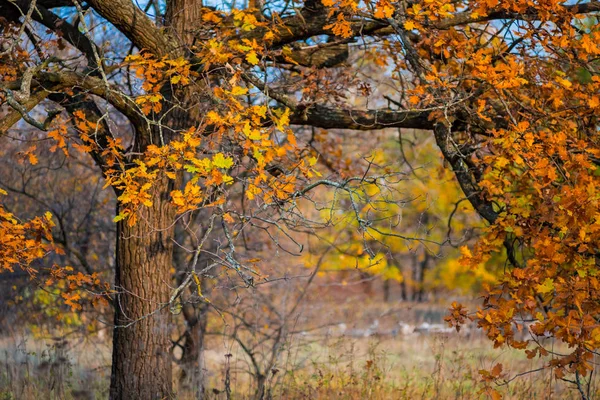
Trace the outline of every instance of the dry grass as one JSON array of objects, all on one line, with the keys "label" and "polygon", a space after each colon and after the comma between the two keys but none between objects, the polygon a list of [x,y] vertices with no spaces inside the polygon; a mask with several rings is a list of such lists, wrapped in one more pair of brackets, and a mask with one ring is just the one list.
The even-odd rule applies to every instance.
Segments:
[{"label": "dry grass", "polygon": [[[406,310],[382,310],[380,304],[372,307],[365,306],[360,314],[351,314],[354,324],[346,329],[344,336],[333,315],[345,315],[345,310],[331,308],[323,318],[337,323],[323,329],[304,332],[298,329],[286,338],[274,368],[268,373],[266,394],[276,399],[482,399],[479,372],[502,362],[508,380],[521,373],[534,370],[543,365],[544,360],[529,360],[520,352],[504,349],[492,349],[488,341],[478,333],[464,334],[449,333],[440,334],[380,335],[365,337],[350,336],[351,329],[369,326],[374,316],[380,316],[380,328],[384,331],[398,321],[389,321],[387,316],[406,317]],[[87,337],[83,342],[35,339],[15,334],[0,341],[0,400],[57,399],[107,399],[110,370],[110,344],[96,337]],[[210,336],[206,348],[207,378],[210,398],[225,399],[225,375],[230,377],[231,397],[235,399],[252,399],[256,389],[248,358],[234,340],[226,336]],[[579,393],[568,383],[554,379],[549,370],[521,375],[497,389],[508,399],[579,399]],[[591,398],[600,397],[600,381],[595,375],[590,383]],[[178,399],[193,399],[192,393],[180,387]],[[315,315],[308,315],[307,320],[314,321]],[[176,388],[178,383],[176,370],[174,377]],[[262,350],[269,352],[269,345]]]},{"label": "dry grass", "polygon": [[[508,372],[507,379],[518,373],[536,369],[541,365],[539,360],[528,360],[519,353],[507,350],[494,350],[481,338],[472,338],[468,341],[458,335],[414,335],[400,338],[367,338],[323,337],[319,340],[304,340],[296,346],[292,344],[282,355],[277,371],[268,381],[268,392],[273,398],[292,399],[468,399],[481,398],[478,371],[500,361]],[[91,344],[69,350],[68,354],[63,354],[56,344],[49,345],[37,342],[28,344],[29,350],[23,345],[2,351],[2,371],[0,375],[0,399],[102,399],[107,397],[108,369],[97,364],[108,355],[95,353],[96,357],[83,356],[76,362],[77,351],[89,352]],[[232,398],[251,399],[255,389],[252,378],[244,371],[245,359],[234,347],[227,347],[218,358],[219,350],[209,352],[210,398],[225,399],[224,380],[226,366],[223,362],[225,351],[231,351],[230,366]],[[576,390],[563,382],[554,380],[548,370],[524,375],[498,388],[508,399],[580,399]],[[592,382],[593,399],[598,395],[598,380]],[[180,392],[180,399],[193,398],[190,393]],[[214,344],[214,348],[225,345],[222,341]]]}]

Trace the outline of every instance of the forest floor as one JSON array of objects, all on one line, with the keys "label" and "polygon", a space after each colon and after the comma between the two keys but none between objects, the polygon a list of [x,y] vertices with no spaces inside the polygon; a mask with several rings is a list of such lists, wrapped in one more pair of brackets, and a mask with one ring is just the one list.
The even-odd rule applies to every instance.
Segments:
[{"label": "forest floor", "polygon": [[[555,379],[549,369],[535,372],[548,360],[527,359],[524,353],[504,348],[494,349],[489,341],[473,326],[459,332],[447,329],[441,324],[445,309],[438,304],[387,303],[368,301],[363,297],[344,300],[323,298],[320,303],[312,302],[303,310],[304,317],[298,318],[287,329],[287,336],[280,342],[274,364],[267,363],[273,353],[273,343],[252,347],[258,366],[266,369],[265,398],[298,399],[463,399],[489,398],[482,390],[480,370],[489,370],[499,363],[503,366],[502,379],[493,386],[508,399],[577,399],[581,397],[571,384]],[[0,400],[35,399],[103,399],[107,397],[110,368],[110,341],[97,335],[40,337],[15,332],[0,339]],[[226,399],[228,389],[234,399],[251,399],[256,391],[256,369],[240,344],[229,336],[212,334],[207,338],[205,354],[205,371],[209,398]],[[179,383],[179,372],[176,367],[174,377],[179,399],[193,399],[193,392]],[[594,374],[588,385],[591,399],[600,394],[600,380]],[[247,346],[258,340],[255,334],[238,337]],[[225,385],[229,376],[229,389]]]}]

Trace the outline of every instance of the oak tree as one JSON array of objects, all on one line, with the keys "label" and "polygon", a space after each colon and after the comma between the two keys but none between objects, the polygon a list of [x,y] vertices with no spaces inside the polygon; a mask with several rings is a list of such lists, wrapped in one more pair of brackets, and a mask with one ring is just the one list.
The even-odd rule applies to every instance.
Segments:
[{"label": "oak tree", "polygon": [[[3,20],[0,55],[1,135],[22,134],[24,157],[36,164],[36,139],[52,139],[55,151],[88,153],[117,199],[116,271],[112,297],[115,311],[111,399],[172,397],[169,328],[171,312],[183,290],[196,284],[205,271],[197,269],[197,261],[213,225],[221,225],[223,246],[218,249],[219,263],[236,272],[245,284],[252,285],[256,270],[235,255],[242,228],[266,224],[283,232],[299,214],[297,202],[321,185],[348,191],[359,183],[377,183],[377,178],[345,176],[318,177],[310,128],[368,131],[390,128],[414,128],[432,136],[469,202],[489,227],[474,247],[462,249],[463,263],[475,267],[504,251],[509,264],[499,284],[490,288],[474,318],[496,344],[525,349],[530,357],[552,355],[549,365],[559,378],[571,373],[578,379],[592,370],[590,359],[600,344],[597,264],[600,233],[597,184],[600,153],[597,140],[600,79],[598,63],[600,36],[597,1],[571,3],[552,0],[447,0],[358,2],[354,0],[250,1],[239,10],[234,4],[206,4],[193,0],[133,2],[129,0],[2,0],[0,6]],[[0,209],[2,268],[27,267],[49,249],[51,215],[22,223],[4,209]],[[173,287],[171,270],[176,222],[201,210],[211,210],[198,228],[185,278]],[[553,354],[539,338],[549,334],[571,346],[570,354]],[[456,303],[448,321],[460,324],[469,316],[462,306]],[[515,332],[531,321],[531,341],[516,340]],[[78,285],[95,284],[95,278],[83,275],[72,279]],[[262,217],[268,209],[284,216],[277,220]],[[359,230],[369,232],[371,222],[359,218]],[[501,375],[501,367],[485,376],[490,382]],[[65,279],[70,271],[55,271],[55,279]],[[380,79],[370,74],[367,68],[380,68]],[[65,299],[76,305],[75,291]]]}]

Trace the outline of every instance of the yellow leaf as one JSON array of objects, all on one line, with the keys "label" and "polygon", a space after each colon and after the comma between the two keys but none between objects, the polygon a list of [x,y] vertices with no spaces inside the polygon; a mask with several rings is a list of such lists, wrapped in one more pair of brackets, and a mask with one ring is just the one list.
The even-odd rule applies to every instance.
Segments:
[{"label": "yellow leaf", "polygon": [[377,6],[375,14],[374,13],[375,18],[381,18],[379,19],[387,18],[391,18],[393,15],[394,9],[391,5],[387,0],[380,0],[377,4]]},{"label": "yellow leaf", "polygon": [[228,184],[232,184],[233,182],[233,178],[230,176],[226,174],[223,174],[222,177],[223,183]]},{"label": "yellow leaf", "polygon": [[231,94],[235,96],[244,95],[248,93],[248,89],[243,87],[236,86],[231,90]]},{"label": "yellow leaf", "polygon": [[223,168],[225,169],[230,168],[233,164],[233,159],[230,157],[226,157],[221,153],[217,153],[213,158],[212,163],[213,161],[213,165],[219,168]]},{"label": "yellow leaf", "polygon": [[179,190],[175,190],[171,192],[171,197],[174,204],[180,206],[184,206],[185,204],[184,198],[183,197],[183,193]]},{"label": "yellow leaf", "polygon": [[256,129],[252,129],[252,128],[249,122],[246,122],[242,132],[246,135],[245,136],[252,140],[260,140],[262,136],[260,131]]},{"label": "yellow leaf", "polygon": [[411,30],[415,29],[415,25],[414,21],[409,20],[404,23],[404,27],[407,31],[411,31]]},{"label": "yellow leaf", "polygon": [[246,55],[246,59],[249,63],[253,65],[257,65],[259,62],[259,60],[255,51],[251,51]]},{"label": "yellow leaf", "polygon": [[277,128],[281,131],[282,131],[288,126],[290,121],[289,118],[290,110],[286,108],[285,111],[281,112],[282,111],[276,110],[274,113],[280,117],[274,122],[276,122]]},{"label": "yellow leaf", "polygon": [[275,34],[271,31],[267,31],[264,36],[263,39],[265,41],[269,41],[273,39],[274,39]]},{"label": "yellow leaf", "polygon": [[466,246],[461,246],[460,251],[461,255],[464,257],[468,258],[472,258],[473,257],[471,252],[469,248]]},{"label": "yellow leaf", "polygon": [[206,115],[209,121],[214,124],[218,123],[222,123],[223,119],[222,118],[217,112],[213,111],[209,111]]},{"label": "yellow leaf", "polygon": [[118,222],[122,220],[127,217],[128,213],[121,212],[121,213],[114,217],[113,222]]},{"label": "yellow leaf", "polygon": [[510,161],[504,157],[501,156],[496,159],[496,165],[498,168],[502,168],[507,165],[508,165]]},{"label": "yellow leaf", "polygon": [[555,287],[554,288],[554,283],[552,279],[548,278],[546,278],[544,282],[542,284],[538,284],[536,288],[538,292],[543,294],[546,293],[553,291]]},{"label": "yellow leaf", "polygon": [[204,21],[209,22],[218,23],[222,21],[222,18],[219,16],[214,12],[208,12],[204,14],[202,18]]},{"label": "yellow leaf", "polygon": [[565,79],[558,77],[560,78],[556,78],[556,81],[566,88],[570,88],[572,85],[572,84],[569,80]]}]

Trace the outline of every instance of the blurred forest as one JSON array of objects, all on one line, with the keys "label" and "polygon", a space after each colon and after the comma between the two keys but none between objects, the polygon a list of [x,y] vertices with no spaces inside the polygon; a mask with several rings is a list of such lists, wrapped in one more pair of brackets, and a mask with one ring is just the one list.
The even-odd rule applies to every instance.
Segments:
[{"label": "blurred forest", "polygon": [[[321,395],[338,389],[344,379],[385,379],[377,396],[387,398],[397,375],[386,376],[387,355],[395,353],[387,346],[398,339],[406,354],[421,352],[412,343],[433,352],[428,346],[443,346],[449,339],[459,346],[464,336],[443,323],[447,308],[453,300],[475,298],[483,284],[495,282],[494,264],[488,269],[471,270],[459,264],[457,247],[477,235],[478,218],[466,202],[456,203],[460,190],[451,173],[444,168],[434,143],[419,131],[391,130],[366,136],[354,132],[351,146],[346,140],[313,132],[317,150],[333,156],[320,162],[324,168],[346,169],[348,175],[364,174],[368,168],[401,170],[388,178],[385,186],[365,186],[350,199],[347,194],[323,189],[305,207],[305,219],[318,228],[308,229],[306,223],[295,231],[273,237],[267,232],[244,237],[243,258],[260,265],[261,280],[252,288],[245,288],[227,271],[218,271],[202,280],[202,293],[187,293],[176,311],[172,329],[173,357],[179,367],[178,375],[182,396],[196,386],[198,359],[205,370],[202,375],[208,388],[223,392],[226,382],[238,393],[291,390],[298,396],[311,396],[321,383],[312,374],[325,367],[337,379],[326,384]],[[0,323],[6,367],[3,384],[15,398],[46,396],[106,396],[106,375],[110,370],[111,307],[81,302],[82,310],[65,305],[60,286],[51,290],[32,281],[26,272],[17,271],[0,275],[3,299]],[[35,166],[23,161],[9,139],[2,151],[2,164],[12,166],[0,179],[1,187],[12,194],[5,204],[13,213],[27,218],[50,210],[57,221],[53,236],[66,252],[43,261],[47,265],[60,264],[88,274],[94,273],[109,283],[114,270],[114,196],[102,189],[103,181],[89,171],[94,167],[84,156],[49,151],[52,144],[39,143],[38,150],[45,154]],[[361,213],[372,213],[379,233],[366,240],[358,231],[350,201],[360,202]],[[182,228],[173,266],[184,265],[186,233]],[[400,229],[424,240],[418,242],[388,235]],[[404,397],[432,391],[427,385],[408,389]],[[218,247],[220,231],[211,232],[212,247]],[[362,397],[362,383],[357,380],[354,396]],[[88,379],[93,379],[95,390],[87,390]],[[355,362],[356,376],[346,367]],[[299,380],[311,378],[306,388]],[[348,376],[338,378],[336,368]],[[324,355],[339,352],[339,358]],[[200,344],[189,338],[203,338]],[[358,157],[360,163],[347,162]]]}]

